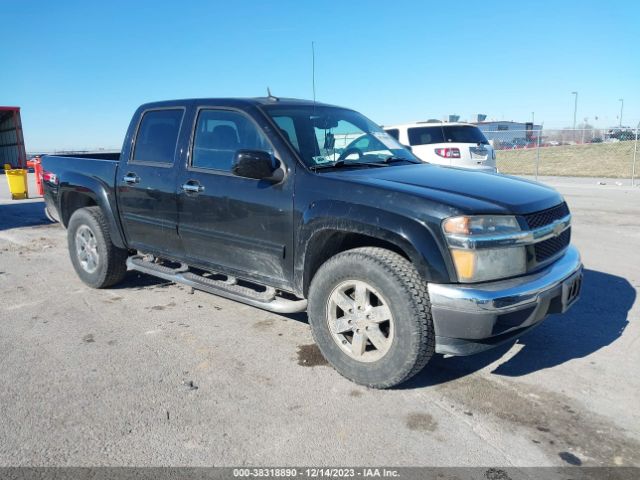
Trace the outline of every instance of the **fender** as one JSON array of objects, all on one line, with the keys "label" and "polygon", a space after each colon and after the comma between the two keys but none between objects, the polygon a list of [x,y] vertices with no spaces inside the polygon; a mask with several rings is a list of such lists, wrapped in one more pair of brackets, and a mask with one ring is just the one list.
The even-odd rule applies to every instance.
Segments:
[{"label": "fender", "polygon": [[439,244],[429,225],[413,218],[367,206],[334,200],[313,202],[308,209],[303,212],[298,232],[296,246],[296,255],[294,267],[294,283],[301,293],[308,279],[304,278],[306,265],[309,255],[309,249],[315,239],[324,232],[331,231],[362,234],[391,243],[405,253],[427,281],[449,283],[454,278],[451,266],[447,264],[445,247]]},{"label": "fender", "polygon": [[66,229],[70,215],[67,215],[65,201],[66,194],[73,192],[90,197],[103,211],[109,223],[110,233],[113,244],[120,248],[127,248],[123,233],[120,225],[117,219],[117,208],[113,194],[113,187],[107,184],[99,178],[87,176],[77,172],[65,171],[62,175],[58,192],[58,211],[60,212],[61,220]]}]

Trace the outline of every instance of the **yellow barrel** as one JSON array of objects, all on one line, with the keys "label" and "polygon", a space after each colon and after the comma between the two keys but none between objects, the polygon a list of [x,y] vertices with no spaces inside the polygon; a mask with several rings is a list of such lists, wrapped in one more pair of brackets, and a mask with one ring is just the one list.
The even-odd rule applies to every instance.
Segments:
[{"label": "yellow barrel", "polygon": [[27,175],[27,170],[23,169],[9,169],[5,171],[5,175],[7,179],[12,200],[20,199],[24,199],[28,198]]}]

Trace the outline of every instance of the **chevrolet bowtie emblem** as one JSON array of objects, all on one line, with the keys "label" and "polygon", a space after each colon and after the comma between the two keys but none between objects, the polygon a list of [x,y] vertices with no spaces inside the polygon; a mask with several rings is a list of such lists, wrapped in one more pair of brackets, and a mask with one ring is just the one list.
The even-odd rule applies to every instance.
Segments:
[{"label": "chevrolet bowtie emblem", "polygon": [[564,225],[561,223],[557,223],[559,224],[555,225],[553,231],[556,236],[560,235],[562,232],[564,228]]}]

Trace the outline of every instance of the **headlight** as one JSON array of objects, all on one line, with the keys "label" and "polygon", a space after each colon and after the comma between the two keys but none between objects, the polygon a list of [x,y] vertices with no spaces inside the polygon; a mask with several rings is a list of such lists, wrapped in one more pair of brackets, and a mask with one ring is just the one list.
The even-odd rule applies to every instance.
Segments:
[{"label": "headlight", "polygon": [[446,235],[483,235],[501,233],[517,232],[521,231],[520,227],[515,217],[502,215],[486,215],[484,216],[464,216],[448,218],[443,223],[443,229]]},{"label": "headlight", "polygon": [[[443,231],[447,240],[459,282],[476,282],[494,280],[522,274],[526,272],[526,250],[524,246],[513,246],[513,239],[517,239],[522,233],[516,218],[512,216],[492,215],[484,216],[467,216],[453,217],[445,220],[442,225]],[[501,246],[502,242],[510,246]]]}]

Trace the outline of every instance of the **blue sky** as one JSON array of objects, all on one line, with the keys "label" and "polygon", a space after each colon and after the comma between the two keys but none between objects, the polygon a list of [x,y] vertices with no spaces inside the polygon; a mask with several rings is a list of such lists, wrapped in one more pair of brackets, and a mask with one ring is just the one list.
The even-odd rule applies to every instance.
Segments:
[{"label": "blue sky", "polygon": [[381,124],[442,117],[456,113],[469,120],[475,113],[487,113],[489,118],[527,121],[535,111],[535,120],[551,128],[573,124],[573,91],[579,91],[578,122],[586,117],[598,126],[618,124],[619,98],[624,98],[623,124],[636,124],[640,119],[640,2],[634,1],[426,1],[260,1],[146,1],[72,1],[0,0],[4,45],[0,52],[0,105],[21,105],[27,151],[73,148],[120,147],[130,116],[140,103],[169,98],[265,95],[267,85],[275,95],[311,98],[311,42],[315,40],[317,100],[355,108]]}]

